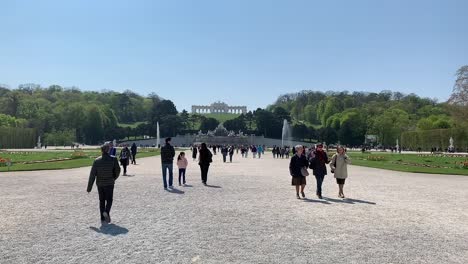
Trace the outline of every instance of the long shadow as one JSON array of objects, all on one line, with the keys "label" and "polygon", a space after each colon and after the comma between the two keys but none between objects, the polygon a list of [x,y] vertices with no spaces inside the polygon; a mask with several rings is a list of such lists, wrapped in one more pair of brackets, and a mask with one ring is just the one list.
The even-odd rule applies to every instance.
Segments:
[{"label": "long shadow", "polygon": [[190,188],[194,186],[192,185],[186,184],[182,187],[189,187]]},{"label": "long shadow", "polygon": [[306,198],[301,199],[305,202],[318,203],[327,204],[331,204],[330,202],[321,200],[317,200]]},{"label": "long shadow", "polygon": [[174,189],[167,189],[167,192],[178,194],[184,194],[185,192],[181,190],[173,188]]},{"label": "long shadow", "polygon": [[91,226],[89,228],[94,231],[102,234],[114,236],[127,234],[129,231],[128,229],[111,223],[112,224],[102,224],[100,228],[95,227]]},{"label": "long shadow", "polygon": [[348,198],[346,198],[344,199],[352,202],[355,203],[361,203],[365,204],[376,205],[376,203],[374,202],[367,201],[363,200]]},{"label": "long shadow", "polygon": [[207,186],[205,187],[216,188],[223,188],[221,186],[211,185],[208,184],[204,186]]},{"label": "long shadow", "polygon": [[350,204],[354,204],[354,202],[344,199],[345,200],[341,199],[337,199],[326,197],[322,197],[328,201],[336,203],[343,203]]},{"label": "long shadow", "polygon": [[135,175],[128,174],[126,175],[121,175],[124,177],[134,177]]},{"label": "long shadow", "polygon": [[371,202],[362,200],[348,198],[342,199],[336,199],[325,197],[323,197],[327,199],[326,200],[337,203],[345,203],[350,204],[361,203],[365,204],[376,205],[376,203],[375,202]]}]

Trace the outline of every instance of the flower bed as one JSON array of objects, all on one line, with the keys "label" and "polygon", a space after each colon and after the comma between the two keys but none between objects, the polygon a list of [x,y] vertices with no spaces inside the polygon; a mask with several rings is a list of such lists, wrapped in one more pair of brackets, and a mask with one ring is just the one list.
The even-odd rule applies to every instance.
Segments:
[{"label": "flower bed", "polygon": [[464,161],[463,161],[459,163],[460,167],[460,168],[467,169],[468,169],[468,160]]},{"label": "flower bed", "polygon": [[1,158],[0,156],[0,167],[12,166],[11,165],[11,160],[8,158]]},{"label": "flower bed", "polygon": [[387,159],[383,156],[377,156],[369,155],[367,158],[367,160],[372,161],[383,161]]}]

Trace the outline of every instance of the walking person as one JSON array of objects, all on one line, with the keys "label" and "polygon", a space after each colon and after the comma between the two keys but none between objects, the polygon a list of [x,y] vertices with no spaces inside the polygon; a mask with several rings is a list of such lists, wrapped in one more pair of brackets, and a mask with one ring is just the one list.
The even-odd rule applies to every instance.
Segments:
[{"label": "walking person", "polygon": [[230,146],[229,151],[230,164],[231,162],[232,164],[232,158],[234,154],[234,146]]},{"label": "walking person", "polygon": [[186,169],[188,165],[188,162],[186,158],[185,159],[185,154],[186,153],[182,152],[178,155],[177,161],[177,165],[179,169],[179,176],[178,178],[179,186],[183,183],[185,187],[186,181]]},{"label": "walking person", "polygon": [[310,165],[303,153],[304,151],[303,146],[298,145],[294,148],[296,149],[296,154],[292,156],[289,167],[290,173],[292,177],[292,185],[296,187],[296,195],[297,199],[300,199],[299,190],[301,193],[303,198],[305,198],[304,188],[306,184],[306,176],[308,175],[307,168]]},{"label": "walking person", "polygon": [[201,178],[202,182],[206,187],[207,183],[207,177],[210,164],[212,161],[212,154],[208,148],[207,149],[206,143],[202,143],[201,146],[199,153],[199,164],[201,171]]},{"label": "walking person", "polygon": [[175,150],[173,146],[169,143],[172,141],[170,137],[165,139],[165,146],[162,146],[160,155],[161,155],[162,170],[163,178],[164,189],[166,190],[168,189],[167,176],[167,171],[169,171],[169,188],[173,188],[173,162],[175,154]]},{"label": "walking person", "polygon": [[347,170],[347,165],[351,163],[350,159],[346,153],[344,147],[338,145],[337,149],[337,153],[332,156],[330,165],[331,171],[331,173],[334,173],[334,177],[336,178],[336,181],[339,186],[339,192],[338,196],[341,198],[345,198],[344,194],[343,189],[345,182],[346,179],[348,175]]},{"label": "walking person", "polygon": [[115,181],[119,177],[120,173],[120,167],[118,162],[116,158],[111,157],[109,154],[110,148],[110,144],[106,142],[101,148],[102,155],[96,159],[93,163],[88,181],[87,192],[90,193],[92,189],[94,182],[96,181],[99,196],[100,214],[100,220],[109,223],[111,222],[110,213],[113,201],[113,194]]},{"label": "walking person", "polygon": [[221,152],[223,157],[223,161],[225,164],[226,160],[228,153],[228,148],[226,146],[222,146],[221,148]]},{"label": "walking person", "polygon": [[254,160],[256,158],[257,150],[257,149],[255,145],[253,145],[251,146],[251,150]]},{"label": "walking person", "polygon": [[314,158],[312,158],[312,161],[309,168],[313,169],[313,173],[316,179],[317,184],[316,193],[317,197],[322,200],[322,185],[325,175],[327,175],[327,171],[326,166],[329,162],[329,160],[326,152],[324,151],[322,143],[318,143],[320,144],[317,144],[316,149],[314,152]]},{"label": "walking person", "polygon": [[136,165],[136,161],[137,147],[136,143],[133,143],[130,150],[131,150],[132,160],[132,164],[135,165]]},{"label": "walking person", "polygon": [[114,139],[113,141],[108,143],[110,147],[109,153],[111,157],[116,157],[117,153],[117,149],[115,148],[116,144],[116,140]]},{"label": "walking person", "polygon": [[259,160],[260,159],[262,154],[264,153],[264,150],[262,145],[258,145],[257,151],[258,155]]},{"label": "walking person", "polygon": [[195,161],[197,157],[198,151],[198,147],[194,145],[192,147],[192,155],[193,161]]},{"label": "walking person", "polygon": [[119,155],[119,159],[122,166],[124,170],[123,175],[123,176],[127,176],[127,167],[129,164],[129,160],[131,157],[131,153],[127,146],[128,145],[124,145],[124,146],[121,151]]}]

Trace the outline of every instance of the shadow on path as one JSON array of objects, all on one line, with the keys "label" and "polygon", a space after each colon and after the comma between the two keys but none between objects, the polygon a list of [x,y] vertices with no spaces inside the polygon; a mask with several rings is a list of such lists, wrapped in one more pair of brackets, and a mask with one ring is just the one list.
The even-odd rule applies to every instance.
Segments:
[{"label": "shadow on path", "polygon": [[130,231],[128,229],[111,223],[112,224],[102,224],[100,228],[95,227],[91,226],[89,228],[95,232],[107,235],[115,236],[120,235],[126,234]]},{"label": "shadow on path", "polygon": [[194,186],[192,185],[186,184],[182,186],[185,187],[189,187],[190,188]]},{"label": "shadow on path", "polygon": [[185,192],[181,190],[174,188],[170,189],[167,189],[167,192],[178,194],[184,194]]},{"label": "shadow on path", "polygon": [[365,204],[376,205],[376,203],[362,200],[348,198],[342,199],[337,199],[326,197],[323,198],[326,199],[328,201],[336,203],[341,203],[352,204],[361,203]]},{"label": "shadow on path", "polygon": [[208,184],[204,186],[207,186],[205,187],[216,188],[223,188],[221,186],[211,185]]},{"label": "shadow on path", "polygon": [[306,198],[301,199],[305,202],[319,203],[326,204],[331,204],[330,202],[323,200],[315,200],[307,198]]}]

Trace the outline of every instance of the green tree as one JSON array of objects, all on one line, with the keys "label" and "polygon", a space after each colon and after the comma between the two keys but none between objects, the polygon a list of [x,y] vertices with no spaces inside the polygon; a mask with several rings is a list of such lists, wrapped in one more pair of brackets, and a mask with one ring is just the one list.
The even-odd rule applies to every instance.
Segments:
[{"label": "green tree", "polygon": [[213,130],[219,125],[219,121],[217,119],[209,117],[210,118],[203,117],[205,118],[202,118],[199,129],[205,132],[209,130]]}]

